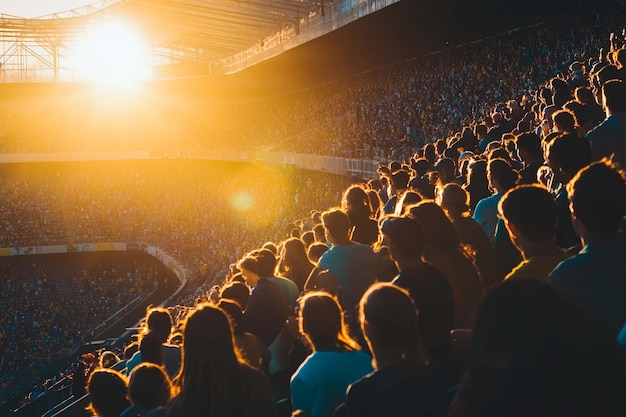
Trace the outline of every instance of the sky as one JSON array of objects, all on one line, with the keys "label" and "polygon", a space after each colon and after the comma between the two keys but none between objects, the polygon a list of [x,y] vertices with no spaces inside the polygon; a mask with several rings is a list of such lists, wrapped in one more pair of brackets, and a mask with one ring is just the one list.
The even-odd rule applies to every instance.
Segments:
[{"label": "sky", "polygon": [[87,5],[96,2],[96,0],[0,0],[0,14],[8,14],[21,17],[30,18],[60,12]]}]

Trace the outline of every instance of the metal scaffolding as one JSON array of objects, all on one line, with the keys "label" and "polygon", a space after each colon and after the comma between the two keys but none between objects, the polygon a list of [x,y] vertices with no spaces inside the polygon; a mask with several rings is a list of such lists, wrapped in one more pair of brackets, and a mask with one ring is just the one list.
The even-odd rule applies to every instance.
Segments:
[{"label": "metal scaffolding", "polygon": [[0,13],[0,82],[30,82],[81,81],[81,76],[72,65],[72,55],[76,53],[76,46],[89,27],[102,20],[113,17],[119,17],[132,23],[151,43],[151,65],[160,69],[156,77],[210,74],[219,71],[220,63],[242,52],[263,50],[269,43],[295,36],[299,33],[299,28],[310,20],[323,18],[324,12],[337,3],[342,3],[342,7],[361,3],[366,0],[119,0],[101,0],[87,6],[59,13],[28,19]]}]

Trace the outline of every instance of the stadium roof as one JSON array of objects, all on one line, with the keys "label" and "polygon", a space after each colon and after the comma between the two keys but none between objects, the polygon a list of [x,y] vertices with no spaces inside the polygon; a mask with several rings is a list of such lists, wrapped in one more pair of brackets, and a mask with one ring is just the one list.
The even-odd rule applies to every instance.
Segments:
[{"label": "stadium roof", "polygon": [[[268,49],[275,49],[274,55],[288,47],[276,48],[280,44],[284,44],[305,32],[319,36],[348,22],[345,18],[340,22],[329,20],[340,14],[351,14],[350,21],[400,0],[171,0],[100,0],[92,4],[64,12],[29,19],[0,14],[0,63],[5,68],[10,57],[24,53],[35,56],[47,66],[54,66],[55,48],[64,47],[82,34],[85,27],[96,21],[113,16],[124,18],[140,29],[153,45],[156,64],[190,64],[207,66],[232,66],[224,72],[231,72],[243,68],[249,63],[233,68],[232,61],[238,62],[258,54],[269,57]],[[32,44],[25,49],[22,45],[34,42],[44,50],[37,52]],[[7,42],[15,44],[12,52]],[[305,41],[313,38],[307,34]],[[291,42],[290,48],[299,42]]]}]

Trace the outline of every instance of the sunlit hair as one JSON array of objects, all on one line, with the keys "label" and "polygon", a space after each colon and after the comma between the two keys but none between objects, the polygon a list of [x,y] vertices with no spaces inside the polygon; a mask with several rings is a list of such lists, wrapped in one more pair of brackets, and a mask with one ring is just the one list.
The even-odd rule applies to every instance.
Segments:
[{"label": "sunlit hair", "polygon": [[359,350],[360,346],[349,335],[343,319],[343,312],[337,300],[326,292],[312,292],[307,294],[299,300],[299,304],[300,332],[304,335],[314,351],[325,350],[350,351]]},{"label": "sunlit hair", "polygon": [[[359,306],[359,318],[367,341],[376,359],[378,350],[394,351],[398,349],[401,353],[404,365],[410,369],[415,369],[422,365],[423,361],[419,345],[418,320],[418,312],[415,305],[408,292],[404,289],[389,283],[376,283],[367,290],[361,299]],[[367,324],[367,332],[365,328]]]},{"label": "sunlit hair", "polygon": [[234,347],[232,328],[226,314],[220,309],[207,304],[200,304],[190,314],[187,318],[184,327],[183,363],[178,378],[181,392],[175,401],[180,402],[181,415],[192,417],[208,415],[221,416],[227,416],[231,414],[231,406],[240,394],[242,361]]},{"label": "sunlit hair", "polygon": [[611,237],[618,233],[623,227],[623,220],[626,213],[626,176],[624,172],[606,158],[580,170],[570,181],[567,185],[567,190],[570,203],[570,208],[576,218],[596,237]]},{"label": "sunlit hair", "polygon": [[342,209],[350,215],[352,212],[355,216],[368,218],[371,217],[372,212],[370,202],[366,192],[360,185],[352,185],[344,191],[342,199]]},{"label": "sunlit hair", "polygon": [[411,190],[405,190],[402,194],[398,199],[396,205],[394,214],[397,216],[401,216],[405,214],[407,210],[408,206],[415,204],[423,200],[423,198],[418,192]]},{"label": "sunlit hair", "polygon": [[439,193],[437,200],[439,204],[447,213],[452,219],[454,219],[465,216],[469,216],[470,208],[469,203],[470,197],[466,191],[459,185],[455,183],[449,183],[444,186]]},{"label": "sunlit hair", "polygon": [[153,308],[149,308],[147,312],[146,327],[144,333],[152,332],[156,333],[161,343],[165,343],[170,335],[172,324],[172,318],[170,312],[166,308],[158,307]]},{"label": "sunlit hair", "polygon": [[295,238],[290,238],[284,242],[282,254],[281,266],[286,277],[287,277],[298,285],[299,289],[303,289],[307,278],[314,266],[309,257],[303,242],[299,239]]},{"label": "sunlit hair", "polygon": [[145,412],[155,409],[159,407],[165,406],[173,395],[174,389],[171,381],[165,370],[160,366],[150,363],[143,363],[134,368],[130,376],[128,387],[128,395],[133,404]]},{"label": "sunlit hair", "polygon": [[127,380],[125,376],[119,372],[114,370],[104,368],[96,370],[90,375],[87,386],[90,402],[88,408],[96,417],[118,417],[130,404],[126,396],[127,388]]}]

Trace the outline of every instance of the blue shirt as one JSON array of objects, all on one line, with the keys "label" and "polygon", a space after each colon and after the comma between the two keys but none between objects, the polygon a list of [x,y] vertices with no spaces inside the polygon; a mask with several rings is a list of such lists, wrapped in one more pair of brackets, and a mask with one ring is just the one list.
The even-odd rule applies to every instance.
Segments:
[{"label": "blue shirt", "polygon": [[335,409],[341,404],[345,402],[347,389],[349,385],[373,371],[372,358],[363,351],[349,351],[345,352],[331,351],[318,351],[308,356],[291,378],[292,410],[302,410],[314,417],[332,417]]},{"label": "blue shirt", "polygon": [[570,300],[586,309],[616,338],[626,322],[626,240],[622,238],[613,240],[597,240],[586,245],[580,253],[560,263],[550,275],[549,282],[563,289]]}]

